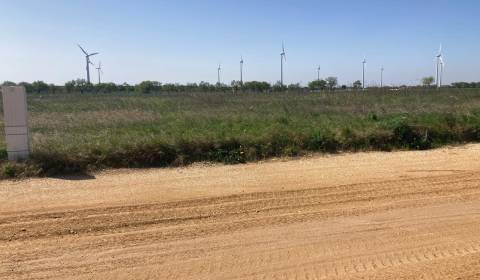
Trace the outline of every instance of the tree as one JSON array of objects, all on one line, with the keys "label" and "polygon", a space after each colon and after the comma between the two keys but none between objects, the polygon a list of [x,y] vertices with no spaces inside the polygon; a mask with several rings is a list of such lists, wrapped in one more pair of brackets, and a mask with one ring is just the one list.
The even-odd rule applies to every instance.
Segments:
[{"label": "tree", "polygon": [[423,86],[427,86],[427,87],[432,85],[433,84],[435,80],[434,77],[430,76],[428,77],[424,77],[422,80],[422,82]]},{"label": "tree", "polygon": [[338,84],[338,80],[337,77],[329,77],[327,78],[326,79],[327,85],[330,90],[334,89],[337,85]]},{"label": "tree", "polygon": [[34,81],[31,86],[33,92],[39,93],[48,91],[49,89],[49,85],[42,81]]},{"label": "tree", "polygon": [[156,90],[160,90],[161,84],[161,83],[154,81],[144,81],[139,84],[135,86],[135,91],[139,92],[140,93],[150,93]]},{"label": "tree", "polygon": [[309,89],[312,90],[322,90],[326,88],[327,82],[324,80],[314,80],[316,81],[311,81],[308,85]]},{"label": "tree", "polygon": [[214,85],[207,82],[201,81],[198,86],[200,90],[200,91],[205,92],[213,91],[215,90],[215,86]]},{"label": "tree", "polygon": [[74,91],[75,89],[76,84],[74,80],[70,81],[69,81],[65,83],[64,87],[66,91],[67,92],[69,93]]},{"label": "tree", "polygon": [[77,79],[73,82],[75,83],[75,89],[76,91],[80,91],[81,93],[85,92],[89,92],[93,89],[93,85],[90,83],[86,83],[88,82],[84,79]]},{"label": "tree", "polygon": [[33,91],[32,89],[32,85],[29,83],[25,82],[21,82],[17,84],[20,86],[24,86],[27,92],[31,92]]},{"label": "tree", "polygon": [[2,86],[16,86],[16,83],[9,81],[4,81],[2,84]]},{"label": "tree", "polygon": [[[165,84],[161,87],[162,91],[167,92],[177,92],[178,90],[178,86],[174,84],[170,83],[166,83],[168,84]],[[155,87],[155,83],[153,86]]]},{"label": "tree", "polygon": [[118,90],[118,88],[116,84],[112,83],[105,83],[103,84],[102,85],[103,89],[107,92],[113,92]]},{"label": "tree", "polygon": [[284,91],[286,88],[286,86],[282,85],[283,84],[279,81],[277,81],[272,87],[273,91],[279,92],[280,91]]},{"label": "tree", "polygon": [[186,92],[187,91],[191,92],[195,91],[198,91],[199,87],[197,84],[198,83],[188,83],[184,86]]},{"label": "tree", "polygon": [[362,87],[362,82],[359,80],[355,81],[353,84],[353,88],[358,89]]},{"label": "tree", "polygon": [[135,86],[129,85],[129,84],[125,82],[122,84],[117,86],[117,90],[118,90],[122,92],[127,92],[127,93],[135,90]]},{"label": "tree", "polygon": [[243,86],[244,90],[254,92],[266,92],[270,90],[271,89],[271,85],[270,84],[266,82],[256,81],[251,81],[247,82],[244,82]]},{"label": "tree", "polygon": [[58,89],[56,85],[52,83],[48,85],[47,92],[51,93],[55,93],[57,90]]},{"label": "tree", "polygon": [[299,83],[294,83],[296,84],[292,84],[288,85],[288,90],[293,91],[298,91],[302,88],[301,87]]},{"label": "tree", "polygon": [[229,90],[229,86],[223,83],[216,83],[214,90],[214,91],[221,92],[225,92]]},{"label": "tree", "polygon": [[231,83],[231,87],[234,92],[238,91],[241,87],[242,89],[242,83],[239,81],[233,80]]}]

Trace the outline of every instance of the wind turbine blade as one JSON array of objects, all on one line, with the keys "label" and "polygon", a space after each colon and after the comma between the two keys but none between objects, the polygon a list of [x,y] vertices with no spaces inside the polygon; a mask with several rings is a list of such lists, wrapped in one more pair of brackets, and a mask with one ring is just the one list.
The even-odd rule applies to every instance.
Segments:
[{"label": "wind turbine blade", "polygon": [[89,57],[92,56],[100,54],[97,52],[95,53],[94,53],[88,55]]},{"label": "wind turbine blade", "polygon": [[84,54],[88,56],[88,54],[78,43],[77,46],[81,49]]}]

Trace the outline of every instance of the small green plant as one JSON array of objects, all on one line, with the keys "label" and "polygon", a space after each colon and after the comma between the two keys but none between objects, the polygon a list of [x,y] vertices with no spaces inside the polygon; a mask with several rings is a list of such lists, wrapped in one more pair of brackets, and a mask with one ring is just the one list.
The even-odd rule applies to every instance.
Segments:
[{"label": "small green plant", "polygon": [[17,173],[17,169],[15,165],[15,164],[8,163],[3,165],[2,172],[3,177],[9,178],[13,178],[16,177]]}]

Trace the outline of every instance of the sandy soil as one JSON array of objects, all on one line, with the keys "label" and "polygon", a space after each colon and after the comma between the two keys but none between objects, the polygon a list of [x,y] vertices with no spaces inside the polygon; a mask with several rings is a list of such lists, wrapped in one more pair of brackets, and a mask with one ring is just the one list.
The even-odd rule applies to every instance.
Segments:
[{"label": "sandy soil", "polygon": [[279,160],[236,166],[196,166],[180,169],[111,171],[89,176],[0,182],[0,279],[480,279],[480,144],[422,152],[370,153],[322,156],[285,161]]}]

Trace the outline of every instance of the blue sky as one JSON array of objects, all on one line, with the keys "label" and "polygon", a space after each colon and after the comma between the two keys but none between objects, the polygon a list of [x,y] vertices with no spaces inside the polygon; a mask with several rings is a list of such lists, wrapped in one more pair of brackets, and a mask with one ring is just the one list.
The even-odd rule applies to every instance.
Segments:
[{"label": "blue sky", "polygon": [[284,40],[287,50],[287,62],[285,68],[286,83],[305,83],[316,78],[316,65],[321,65],[321,77],[338,76],[340,84],[349,84],[361,77],[363,55],[367,57],[367,84],[379,83],[381,65],[385,67],[385,84],[417,84],[422,77],[435,74],[434,58],[441,42],[444,46],[445,68],[445,81],[480,81],[480,1],[476,0],[415,0],[315,1],[311,0],[283,1],[252,0],[212,1],[169,1],[59,0],[0,0],[0,80],[25,81],[41,80],[62,84],[66,81],[85,77],[84,57],[75,44],[80,43],[89,51],[102,53],[92,59],[95,63],[102,60],[105,81],[136,83],[143,80],[155,80],[163,82],[216,82],[218,62],[223,66],[222,81],[228,83],[239,78],[239,59],[242,54],[245,60],[245,80],[262,80],[273,82],[278,81],[281,45]]}]

